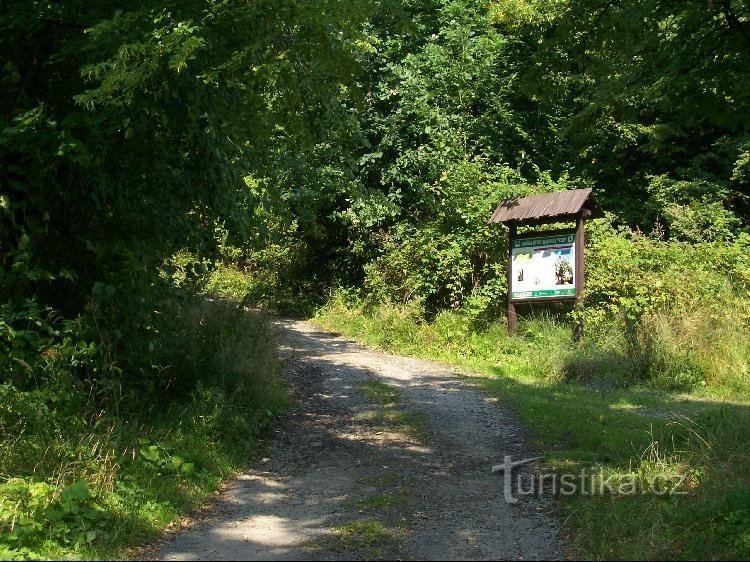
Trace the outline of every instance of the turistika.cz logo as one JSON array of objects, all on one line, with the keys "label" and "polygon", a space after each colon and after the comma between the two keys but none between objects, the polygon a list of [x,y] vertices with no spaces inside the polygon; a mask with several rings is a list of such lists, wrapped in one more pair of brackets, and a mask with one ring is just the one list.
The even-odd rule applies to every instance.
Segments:
[{"label": "turistika.cz logo", "polygon": [[647,475],[635,473],[617,474],[605,474],[604,469],[583,469],[577,473],[561,473],[557,472],[539,473],[515,470],[542,459],[537,457],[513,461],[512,456],[505,456],[503,464],[492,466],[492,473],[501,472],[503,475],[503,495],[505,502],[512,504],[518,503],[520,497],[527,496],[557,495],[566,496],[578,495],[585,496],[607,495],[616,496],[629,496],[650,494],[662,496],[687,495],[686,475],[674,475],[666,476],[662,474]]}]

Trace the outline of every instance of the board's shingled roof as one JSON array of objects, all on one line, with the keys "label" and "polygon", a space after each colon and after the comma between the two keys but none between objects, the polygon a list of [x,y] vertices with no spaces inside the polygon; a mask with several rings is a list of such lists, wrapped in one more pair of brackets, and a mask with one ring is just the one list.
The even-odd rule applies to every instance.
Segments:
[{"label": "board's shingled roof", "polygon": [[491,223],[501,223],[513,221],[522,222],[559,218],[563,220],[573,218],[585,209],[591,210],[591,218],[599,218],[603,216],[603,212],[592,198],[592,189],[586,188],[537,195],[511,199],[502,202],[494,212],[490,220]]}]

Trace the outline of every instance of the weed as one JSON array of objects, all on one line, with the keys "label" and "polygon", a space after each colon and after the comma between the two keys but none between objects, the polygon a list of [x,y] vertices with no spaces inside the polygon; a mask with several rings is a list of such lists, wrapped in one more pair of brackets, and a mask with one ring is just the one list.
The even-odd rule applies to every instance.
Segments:
[{"label": "weed", "polygon": [[1,441],[0,474],[14,475],[0,481],[0,555],[4,558],[100,558],[121,557],[125,550],[154,536],[181,514],[199,504],[220,482],[244,466],[249,455],[258,449],[262,432],[284,406],[286,399],[279,380],[274,346],[269,327],[260,316],[238,311],[236,305],[226,302],[197,302],[174,319],[180,335],[193,346],[184,354],[195,359],[202,369],[197,385],[181,400],[135,411],[131,405],[127,415],[114,415],[114,408],[87,419],[80,414],[71,415],[67,400],[49,400],[50,393],[17,391],[7,384],[0,385],[0,427],[9,438]]},{"label": "weed", "polygon": [[[744,379],[747,342],[738,340],[732,322],[714,332],[715,343],[698,338],[700,309],[669,320],[652,317],[663,325],[653,334],[650,351],[636,345],[629,354],[623,331],[606,322],[588,330],[583,347],[574,346],[569,325],[545,314],[521,320],[518,337],[508,338],[504,324],[495,322],[476,331],[469,318],[457,313],[441,313],[432,325],[420,320],[399,331],[406,339],[390,338],[387,347],[394,352],[441,361],[481,375],[477,380],[487,392],[511,403],[532,432],[538,447],[546,452],[546,462],[558,471],[597,470],[607,477],[667,482],[682,476],[685,495],[571,496],[561,498],[557,510],[568,528],[577,557],[647,559],[666,557],[683,559],[744,558],[750,555],[750,542],[746,540],[750,509],[750,405],[746,400],[748,385]],[[316,316],[317,323],[376,347],[382,339],[376,334],[393,323],[381,324],[380,315],[333,301]],[[739,374],[706,377],[706,365],[723,361],[725,372],[733,365]],[[404,414],[394,410],[388,414],[393,424]],[[648,337],[644,329],[636,338]]]},{"label": "weed", "polygon": [[356,384],[358,390],[370,401],[377,404],[386,405],[392,405],[401,402],[401,391],[395,387],[379,381],[363,381]]},{"label": "weed", "polygon": [[361,510],[389,510],[405,503],[408,495],[408,490],[404,488],[400,488],[392,493],[378,493],[369,495],[362,498],[356,498],[348,501],[349,505]]}]

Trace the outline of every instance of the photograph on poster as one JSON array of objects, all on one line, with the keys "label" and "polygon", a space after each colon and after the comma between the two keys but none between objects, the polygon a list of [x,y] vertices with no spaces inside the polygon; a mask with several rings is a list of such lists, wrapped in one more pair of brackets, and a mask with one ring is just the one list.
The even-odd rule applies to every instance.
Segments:
[{"label": "photograph on poster", "polygon": [[511,273],[511,298],[516,299],[550,298],[571,296],[575,296],[575,234],[563,234],[559,235],[518,238],[513,241]]}]

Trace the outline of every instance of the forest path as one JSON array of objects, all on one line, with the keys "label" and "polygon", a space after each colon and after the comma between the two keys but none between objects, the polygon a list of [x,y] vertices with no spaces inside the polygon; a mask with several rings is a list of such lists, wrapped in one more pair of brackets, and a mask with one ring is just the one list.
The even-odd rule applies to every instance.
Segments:
[{"label": "forest path", "polygon": [[427,362],[368,350],[348,340],[320,330],[308,322],[282,319],[276,321],[280,334],[280,352],[286,363],[285,371],[295,399],[286,420],[267,456],[226,488],[204,519],[156,545],[158,558],[169,560],[210,559],[275,560],[416,559],[560,559],[562,546],[554,520],[547,513],[548,499],[526,496],[514,505],[503,501],[503,476],[491,473],[491,465],[502,463],[504,454],[519,459],[534,456],[513,413],[473,388],[466,380],[447,368]]}]

